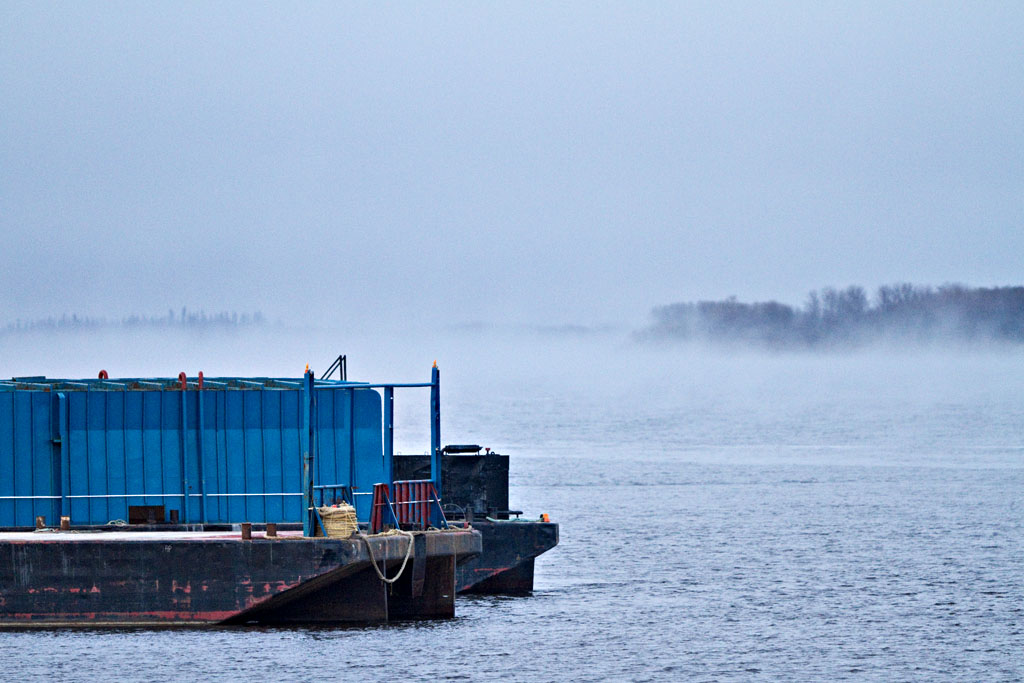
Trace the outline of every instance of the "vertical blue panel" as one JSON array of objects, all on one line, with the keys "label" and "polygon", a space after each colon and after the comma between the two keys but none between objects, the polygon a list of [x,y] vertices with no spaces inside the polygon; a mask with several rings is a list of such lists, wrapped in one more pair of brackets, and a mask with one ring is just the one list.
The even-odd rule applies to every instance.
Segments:
[{"label": "vertical blue panel", "polygon": [[333,428],[335,423],[334,417],[337,403],[335,393],[327,390],[319,390],[316,397],[317,427],[315,449],[317,457],[315,462],[316,466],[315,485],[325,485],[347,483],[339,480],[335,455],[337,450]]},{"label": "vertical blue panel", "polygon": [[218,464],[218,442],[217,419],[221,392],[207,390],[203,400],[203,429],[202,434],[203,456],[203,474],[205,490],[207,497],[205,505],[206,517],[208,522],[220,522],[219,497],[209,495],[219,491],[218,486],[219,469]]},{"label": "vertical blue panel", "polygon": [[126,490],[127,469],[125,427],[125,392],[104,392],[106,414],[107,494],[119,496],[106,498],[107,506],[107,520],[99,520],[97,523],[118,519],[127,521],[128,517]]},{"label": "vertical blue panel", "polygon": [[34,525],[35,516],[44,515],[53,523],[52,513],[53,507],[50,496],[54,495],[53,482],[54,475],[53,462],[54,445],[52,441],[51,408],[53,401],[49,393],[39,392],[32,392],[32,442],[33,464],[33,485],[31,495],[40,497],[34,498],[28,525]]},{"label": "vertical blue panel", "polygon": [[[224,493],[235,494],[246,492],[245,466],[245,450],[243,424],[243,391],[231,391],[225,393],[226,402],[225,423],[227,474],[227,489]],[[229,520],[246,521],[245,496],[228,496],[227,502]]]},{"label": "vertical blue panel", "polygon": [[[387,479],[383,461],[382,410],[380,395],[372,390],[348,390],[322,389],[317,391],[317,438],[316,485],[336,484],[352,486],[354,494],[370,493],[374,484]],[[368,519],[372,499],[365,495],[355,495],[354,499],[360,520]]]},{"label": "vertical blue panel", "polygon": [[[333,483],[342,484],[352,487],[356,484],[352,479],[351,462],[352,453],[351,428],[351,421],[352,391],[332,391],[335,397],[332,423],[329,430],[333,444]],[[357,488],[353,489],[353,493],[358,492]]]},{"label": "vertical blue panel", "polygon": [[[263,449],[266,493],[276,493],[284,491],[284,483],[282,467],[282,435],[285,429],[282,420],[282,398],[284,391],[262,391],[263,399],[262,413],[264,417],[264,438]],[[265,509],[265,521],[283,521],[283,497],[277,496],[264,497]]]},{"label": "vertical blue panel", "polygon": [[[353,405],[352,436],[356,466],[352,478],[357,491],[372,491],[373,484],[385,481],[385,469],[383,461],[382,420],[382,408],[380,396],[377,392],[369,389],[349,391]],[[357,515],[361,521],[368,521],[370,516],[372,500],[370,496],[355,496]]]},{"label": "vertical blue panel", "polygon": [[[46,398],[48,404],[50,417],[49,436],[49,442],[51,454],[50,461],[50,468],[51,472],[49,489],[54,496],[60,496],[63,488],[62,465],[63,450],[59,442],[62,438],[65,430],[66,418],[64,407],[66,399],[60,392],[51,392]],[[62,500],[54,497],[50,501],[46,518],[50,524],[56,523],[62,513]]]},{"label": "vertical blue panel", "polygon": [[351,485],[349,460],[351,452],[350,425],[350,391],[322,389],[317,391],[316,451],[317,455],[316,468],[316,485]]},{"label": "vertical blue panel", "polygon": [[89,498],[79,497],[88,495],[88,461],[87,454],[88,432],[86,428],[87,392],[69,392],[68,397],[68,456],[69,472],[66,478],[69,482],[68,491],[71,523],[81,523],[88,518]]},{"label": "vertical blue panel", "polygon": [[191,517],[190,522],[199,522],[201,509],[199,477],[198,446],[198,392],[194,391],[184,392],[185,418],[184,422],[185,432],[183,436],[185,443],[184,463],[185,463],[188,486],[186,493],[189,497],[188,511]]},{"label": "vertical blue panel", "polygon": [[[329,456],[333,448],[333,435],[329,433],[332,422],[333,410],[333,397],[329,391],[320,390],[316,392],[314,421],[316,432],[315,442],[312,446],[314,450],[314,486],[336,483],[332,462]],[[318,496],[314,496],[315,501]]]},{"label": "vertical blue panel", "polygon": [[209,512],[207,508],[208,500],[205,480],[206,476],[205,448],[206,444],[205,425],[206,412],[205,403],[206,392],[200,391],[197,394],[197,423],[196,434],[197,454],[199,470],[196,482],[196,489],[200,496],[200,504],[199,509],[201,522],[209,522]]},{"label": "vertical blue panel", "polygon": [[[208,403],[215,406],[213,417],[207,417],[206,427],[213,430],[211,454],[212,466],[215,471],[214,479],[210,481],[210,487],[207,494],[219,494],[227,491],[226,463],[226,442],[224,426],[225,396],[225,391],[219,391],[214,394],[214,400],[208,399]],[[211,507],[208,517],[212,520],[220,522],[227,521],[227,499],[219,495],[210,495],[209,500]]]},{"label": "vertical blue panel", "polygon": [[141,492],[146,493],[143,505],[167,505],[175,501],[154,495],[165,493],[162,447],[163,442],[162,429],[164,391],[142,393],[142,448],[141,457],[143,474]]},{"label": "vertical blue panel", "polygon": [[[300,430],[301,426],[301,409],[302,391],[287,391],[284,397],[282,405],[282,417],[284,428],[282,432],[282,453],[284,490],[290,492],[302,492],[302,459]],[[284,519],[288,521],[302,521],[302,496],[290,496],[285,499],[285,510]]]},{"label": "vertical blue panel", "polygon": [[87,407],[86,426],[88,432],[87,441],[88,495],[93,496],[88,499],[88,513],[87,520],[75,520],[79,523],[104,523],[110,519],[107,513],[107,498],[101,497],[109,493],[107,485],[107,474],[106,391],[87,392],[86,403]]},{"label": "vertical blue panel", "polygon": [[14,449],[15,402],[16,392],[6,392],[0,392],[0,448],[5,456],[0,461],[0,525],[7,526],[15,526],[15,482],[13,453]]},{"label": "vertical blue panel", "polygon": [[[214,491],[219,494],[229,491],[228,476],[227,437],[226,418],[227,403],[231,394],[227,392],[223,391],[218,393],[217,400],[217,411],[216,424],[217,432],[216,445],[217,483]],[[216,498],[217,504],[217,520],[225,522],[229,520],[229,499],[218,494]]]},{"label": "vertical blue panel", "polygon": [[[244,429],[245,461],[245,492],[259,494],[265,493],[263,465],[262,400],[262,389],[242,392],[244,409],[243,421]],[[260,522],[265,520],[264,505],[264,495],[247,496],[246,521]]]},{"label": "vertical blue panel", "polygon": [[175,392],[160,392],[161,398],[160,412],[161,416],[160,444],[162,480],[163,503],[168,511],[172,509],[178,509],[180,519],[184,519],[184,509],[181,486],[180,453],[180,396]]},{"label": "vertical blue panel", "polygon": [[317,436],[324,441],[325,479],[324,484],[335,484],[351,486],[350,456],[351,452],[350,428],[351,392],[342,390],[325,390],[321,392],[330,396],[329,409],[322,413],[322,417],[326,418],[322,424]]},{"label": "vertical blue panel", "polygon": [[15,403],[14,442],[14,495],[20,497],[15,502],[15,525],[27,525],[32,516],[32,501],[25,498],[32,495],[32,478],[31,397],[30,392],[16,392]]},{"label": "vertical blue panel", "polygon": [[[144,398],[149,392],[126,392],[122,395],[124,402],[124,461],[125,465],[124,480],[124,487],[125,493],[137,496],[145,491],[144,485],[145,469],[143,457],[144,440],[143,423],[143,404]],[[125,498],[125,506],[145,504],[144,499],[140,497]],[[128,517],[121,517],[127,521]]]},{"label": "vertical blue panel", "polygon": [[[364,483],[356,479],[356,467],[357,455],[356,444],[354,436],[356,427],[356,407],[357,391],[344,391],[345,406],[343,416],[344,431],[338,434],[339,443],[343,443],[344,447],[339,452],[339,458],[343,461],[346,478],[354,493],[364,493],[369,490]],[[368,496],[354,496],[354,500],[360,500],[359,507],[363,507],[363,500],[369,500]]]},{"label": "vertical blue panel", "polygon": [[212,492],[217,492],[217,477],[218,473],[217,462],[216,423],[218,400],[218,392],[205,391],[202,402],[203,428],[200,436],[202,444],[203,468],[201,482],[207,495],[205,503],[205,511],[207,522],[219,521],[219,512],[217,506],[218,497],[208,495]]}]

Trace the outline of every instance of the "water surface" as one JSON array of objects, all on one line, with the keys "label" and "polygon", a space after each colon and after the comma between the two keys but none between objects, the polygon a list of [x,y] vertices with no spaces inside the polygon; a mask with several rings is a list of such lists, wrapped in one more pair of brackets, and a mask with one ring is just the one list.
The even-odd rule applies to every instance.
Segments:
[{"label": "water surface", "polygon": [[[441,343],[445,442],[478,442],[512,454],[512,505],[534,515],[545,511],[561,524],[561,545],[540,559],[532,598],[460,597],[455,620],[361,628],[15,632],[0,637],[5,677],[143,680],[272,678],[294,680],[1012,680],[1024,678],[1024,360],[1011,352],[881,352],[829,355],[716,354],[683,350],[638,352],[619,342],[534,339],[518,343]],[[417,451],[426,421],[422,400],[400,398],[398,448]],[[412,361],[396,363],[395,376],[378,377],[388,366],[373,367],[372,379],[408,379]]]}]

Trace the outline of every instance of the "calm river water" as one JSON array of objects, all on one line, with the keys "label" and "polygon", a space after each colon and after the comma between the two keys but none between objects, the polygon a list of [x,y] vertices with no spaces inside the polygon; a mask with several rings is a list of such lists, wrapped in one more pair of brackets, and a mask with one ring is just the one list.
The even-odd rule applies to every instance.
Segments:
[{"label": "calm river water", "polygon": [[[1024,357],[1019,351],[956,353],[892,351],[823,355],[716,354],[678,349],[637,351],[623,342],[534,338],[518,343],[435,343],[442,358],[445,442],[478,442],[512,454],[512,506],[561,522],[561,545],[537,561],[536,593],[529,598],[460,598],[452,621],[393,624],[374,628],[15,632],[0,635],[1,677],[10,678],[157,680],[202,679],[383,680],[1020,680],[1024,673]],[[416,397],[399,404],[399,447],[417,451],[426,403]],[[365,365],[367,379],[420,379],[431,358]],[[253,367],[246,374],[285,373],[282,367]],[[151,374],[174,375],[176,368],[140,368]],[[247,360],[274,365],[268,350]]]}]

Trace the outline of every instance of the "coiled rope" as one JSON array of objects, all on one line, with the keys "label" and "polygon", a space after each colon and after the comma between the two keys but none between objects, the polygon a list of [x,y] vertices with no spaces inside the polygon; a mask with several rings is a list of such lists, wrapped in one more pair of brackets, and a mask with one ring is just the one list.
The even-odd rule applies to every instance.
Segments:
[{"label": "coiled rope", "polygon": [[398,580],[402,575],[412,554],[414,542],[414,534],[407,531],[397,529],[393,529],[377,536],[388,535],[402,535],[408,537],[409,541],[402,564],[397,573],[393,578],[388,579],[384,573],[378,567],[368,536],[360,532],[359,535],[365,543],[373,567],[380,580],[387,584],[392,584]]}]

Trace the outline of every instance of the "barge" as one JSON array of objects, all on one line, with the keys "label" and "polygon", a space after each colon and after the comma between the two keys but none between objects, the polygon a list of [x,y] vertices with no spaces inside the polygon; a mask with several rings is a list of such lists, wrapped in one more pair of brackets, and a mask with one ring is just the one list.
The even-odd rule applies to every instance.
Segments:
[{"label": "barge", "polygon": [[[484,552],[458,564],[456,580],[457,590],[461,593],[523,595],[532,593],[535,558],[558,544],[559,525],[543,517],[536,520],[523,519],[521,510],[510,509],[509,490],[509,456],[496,453],[477,445],[450,445],[442,449],[441,467],[445,514],[450,521],[466,523],[481,534]],[[402,479],[418,479],[430,476],[430,458],[424,455],[396,455],[394,461],[395,475]]]},{"label": "barge", "polygon": [[[440,445],[440,380],[436,363],[429,382],[378,384],[316,378],[308,369],[301,378],[231,377],[144,378],[71,380],[21,376],[0,384],[0,626],[335,623],[453,617],[457,590],[520,593],[532,590],[533,557],[557,543],[557,524],[511,522],[506,502],[479,519],[462,503],[467,493],[503,483],[487,476],[445,498],[444,480],[460,469]],[[393,449],[395,389],[429,389],[430,451],[422,457],[420,474],[408,477]],[[354,533],[335,538],[324,518],[337,504],[351,511]],[[524,529],[532,529],[548,540],[534,545],[524,540]],[[507,502],[507,457],[503,487]]]}]

